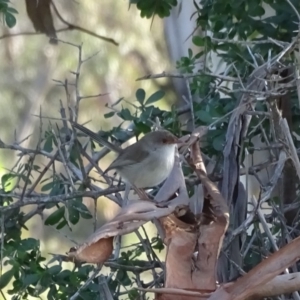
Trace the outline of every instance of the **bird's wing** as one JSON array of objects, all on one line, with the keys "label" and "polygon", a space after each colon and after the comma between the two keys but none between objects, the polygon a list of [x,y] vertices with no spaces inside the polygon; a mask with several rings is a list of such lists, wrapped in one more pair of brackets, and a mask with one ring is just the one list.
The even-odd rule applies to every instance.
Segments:
[{"label": "bird's wing", "polygon": [[112,163],[106,170],[105,172],[110,170],[113,169],[122,169],[122,167],[124,167],[139,163],[148,157],[149,154],[147,150],[145,150],[141,149],[140,144],[139,147],[136,143],[132,145],[128,146]]}]

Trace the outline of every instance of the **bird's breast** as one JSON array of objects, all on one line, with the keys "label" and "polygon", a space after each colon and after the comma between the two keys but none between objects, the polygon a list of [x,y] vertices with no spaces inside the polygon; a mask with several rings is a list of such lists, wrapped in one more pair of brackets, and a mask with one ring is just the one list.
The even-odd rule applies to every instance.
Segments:
[{"label": "bird's breast", "polygon": [[[126,172],[122,172],[125,178],[130,182],[135,184],[139,188],[152,187],[157,185],[164,181],[169,175],[173,167],[174,163],[175,149],[176,145],[167,145],[159,149],[157,148],[148,149],[151,151],[151,155],[147,155],[149,156],[141,162],[130,166],[130,172]],[[127,176],[125,176],[125,173],[130,174],[130,178]]]}]

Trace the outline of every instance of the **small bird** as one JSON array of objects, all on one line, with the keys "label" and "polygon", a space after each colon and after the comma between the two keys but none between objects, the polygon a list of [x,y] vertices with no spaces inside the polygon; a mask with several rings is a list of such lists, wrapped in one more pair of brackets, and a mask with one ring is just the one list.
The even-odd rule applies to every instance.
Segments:
[{"label": "small bird", "polygon": [[177,144],[181,143],[178,138],[168,131],[164,130],[160,130],[148,133],[137,142],[123,149],[107,141],[98,135],[80,124],[72,122],[72,126],[78,129],[90,137],[97,142],[105,146],[118,154],[118,156],[105,171],[105,173],[110,170],[115,169],[125,180],[127,182],[134,185],[138,188],[144,188],[156,186],[165,180],[170,174],[174,164],[176,143]]}]

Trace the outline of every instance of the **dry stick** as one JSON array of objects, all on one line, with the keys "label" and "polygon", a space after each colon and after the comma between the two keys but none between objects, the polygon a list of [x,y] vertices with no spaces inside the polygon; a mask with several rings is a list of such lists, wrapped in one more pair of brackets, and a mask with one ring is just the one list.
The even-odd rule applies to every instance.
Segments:
[{"label": "dry stick", "polygon": [[196,74],[187,75],[179,73],[173,73],[161,72],[163,73],[156,74],[152,74],[146,75],[135,80],[138,81],[151,79],[164,78],[166,77],[171,78],[182,78],[186,79],[195,77],[200,76],[207,76],[215,78],[220,79],[227,81],[235,82],[239,82],[239,80],[238,79],[233,77],[214,74],[204,72],[194,73]]},{"label": "dry stick", "polygon": [[[103,177],[107,184],[110,184],[109,176],[108,176],[105,174],[103,174],[104,172],[95,161],[96,161],[95,159],[90,156],[82,146],[78,144],[78,145],[80,148],[81,153],[88,161],[96,170],[99,174]],[[87,174],[86,168],[85,170],[84,168],[84,173]]]},{"label": "dry stick", "polygon": [[260,203],[262,203],[266,201],[270,198],[270,196],[282,173],[286,159],[286,153],[283,151],[281,151],[279,155],[279,159],[276,167],[270,180],[270,188],[262,194],[260,201]]},{"label": "dry stick", "polygon": [[228,43],[242,45],[252,45],[267,44],[271,44],[273,43],[280,46],[281,47],[288,45],[290,43],[269,38],[266,40],[248,41],[243,41],[228,39],[220,39],[212,37],[210,37],[212,42],[223,43]]},{"label": "dry stick", "polygon": [[190,107],[192,122],[192,126],[191,130],[192,132],[195,128],[195,118],[193,104],[193,100],[191,91],[189,81],[186,77],[185,80],[185,81],[188,93],[188,98]]},{"label": "dry stick", "polygon": [[224,243],[222,251],[226,251],[227,249],[235,238],[243,232],[246,232],[253,222],[255,217],[255,208],[254,208],[247,218],[239,227],[232,231],[232,232],[227,240],[226,244]]},{"label": "dry stick", "polygon": [[23,188],[21,196],[19,201],[22,202],[26,191],[26,189],[29,183],[29,177],[30,177],[34,162],[35,158],[36,158],[36,154],[34,154],[33,158],[31,155],[29,159],[30,163],[27,175],[25,180],[25,184]]},{"label": "dry stick", "polygon": [[72,190],[75,191],[76,189],[74,185],[74,183],[68,167],[66,161],[66,160],[62,151],[62,147],[61,143],[59,139],[56,135],[54,131],[52,129],[52,132],[58,146],[58,150],[60,154],[61,159],[69,180]]},{"label": "dry stick", "polygon": [[44,156],[50,159],[54,158],[53,157],[53,155],[43,150],[37,149],[33,149],[25,148],[15,143],[13,144],[5,144],[0,138],[0,149],[8,149],[12,150],[19,151],[24,155],[26,155],[35,154]]},{"label": "dry stick", "polygon": [[167,294],[180,295],[192,297],[197,297],[202,298],[206,297],[206,298],[211,295],[211,293],[203,292],[197,292],[180,289],[174,288],[161,288],[155,289],[157,288],[151,289],[137,288],[137,290],[154,293],[161,294]]},{"label": "dry stick", "polygon": [[[163,267],[157,262],[156,261],[150,264],[142,266],[137,266],[125,265],[114,262],[111,261],[111,260],[104,262],[104,266],[109,267],[115,269],[121,269],[132,272],[141,273],[151,270],[151,269],[160,268],[162,269]],[[138,243],[134,245],[138,245],[141,243]],[[133,246],[132,244],[131,246],[127,246],[129,247]]]},{"label": "dry stick", "polygon": [[286,119],[281,119],[280,124],[282,130],[286,137],[291,155],[292,160],[293,160],[296,171],[299,178],[300,180],[300,163],[299,158],[297,154],[297,151],[293,142],[293,141]]},{"label": "dry stick", "polygon": [[[0,35],[0,40],[7,38],[11,38],[20,36],[24,36],[39,35],[44,35],[44,33],[42,32],[35,32],[23,31],[25,32],[11,33],[5,34],[1,36]],[[67,31],[71,29],[68,27],[64,27],[66,28],[62,28],[55,31],[57,33]]]},{"label": "dry stick", "polygon": [[[70,139],[68,142],[68,149],[64,148],[63,154],[64,153],[66,157],[66,159],[69,163],[70,156],[75,142],[75,136],[71,134],[71,130],[69,129],[66,117],[66,113],[65,109],[61,100],[60,101],[60,111],[62,119],[63,126],[65,131],[70,138]],[[67,101],[67,107],[71,107],[71,103],[70,96],[68,89],[68,86],[69,85],[65,84],[65,90]],[[83,172],[83,177],[85,178],[84,174]],[[67,82],[67,81],[68,80],[64,81]],[[60,131],[59,129],[58,132]],[[66,141],[66,136],[65,139]],[[81,171],[82,173],[82,168]]]},{"label": "dry stick", "polygon": [[[296,84],[297,88],[298,102],[300,108],[300,69],[299,71],[300,65],[300,56],[299,54],[298,63],[298,68],[295,68],[295,72]],[[300,48],[300,40],[299,42],[299,50]]]},{"label": "dry stick", "polygon": [[[53,196],[38,194],[33,194],[29,197],[23,196],[23,202],[18,201],[14,203],[4,207],[0,207],[0,212],[5,212],[17,208],[24,206],[35,204],[50,203],[65,203],[66,201],[70,201],[77,197],[88,197],[92,198],[95,197],[106,196],[124,190],[123,188],[117,187],[110,187],[110,188],[103,190],[90,191],[78,192],[65,195]],[[10,197],[20,199],[22,194],[12,193],[8,193],[10,194],[0,192],[0,196],[6,197]],[[121,203],[115,202],[119,205]]]},{"label": "dry stick", "polygon": [[291,7],[294,11],[294,12],[296,15],[298,19],[299,23],[298,25],[300,29],[300,15],[298,11],[295,7],[291,2],[290,0],[286,0]]},{"label": "dry stick", "polygon": [[[152,260],[148,245],[145,242],[143,238],[138,229],[137,229],[134,231],[137,236],[139,239],[145,251],[148,261],[151,262]],[[154,280],[157,280],[157,275],[154,269],[151,269]]]},{"label": "dry stick", "polygon": [[1,288],[0,292],[4,300],[8,300],[7,299],[2,290]]},{"label": "dry stick", "polygon": [[98,284],[101,290],[103,291],[104,297],[105,300],[114,300],[111,292],[108,286],[108,285],[107,281],[108,282],[110,278],[107,278],[101,275],[98,278]]},{"label": "dry stick", "polygon": [[90,35],[98,38],[105,41],[113,44],[117,46],[119,45],[114,39],[105,37],[101,35],[99,35],[89,30],[76,25],[72,24],[68,22],[62,17],[53,1],[51,1],[51,3],[57,16],[60,20],[60,21],[66,25],[67,25],[69,30],[76,30],[84,32]]},{"label": "dry stick", "polygon": [[258,299],[275,296],[281,294],[279,293],[289,294],[296,290],[300,290],[300,273],[299,272],[295,273],[282,275],[279,275],[267,283],[258,287],[255,294],[251,299],[251,300]]},{"label": "dry stick", "polygon": [[250,161],[250,156],[247,148],[245,146],[245,161],[246,161],[245,165],[246,175],[245,173],[246,181],[246,203],[248,203],[249,199],[249,177]]},{"label": "dry stick", "polygon": [[246,257],[246,256],[253,244],[255,239],[257,238],[257,235],[255,231],[251,238],[249,242],[248,243],[246,248],[242,254],[242,257]]},{"label": "dry stick", "polygon": [[149,248],[152,253],[152,255],[155,260],[155,262],[158,262],[159,267],[163,269],[164,269],[164,267],[163,263],[162,263],[157,255],[151,246],[151,243],[150,243],[148,235],[144,227],[145,226],[141,226],[142,229],[146,238],[146,241]]},{"label": "dry stick", "polygon": [[66,234],[63,233],[62,230],[59,230],[54,227],[55,226],[50,226],[51,230],[52,229],[62,236],[66,239],[74,244],[74,245],[79,246],[79,243],[75,240],[71,238]]},{"label": "dry stick", "polygon": [[[253,195],[251,199],[254,206],[255,207],[257,207],[257,213],[260,221],[263,227],[265,232],[269,239],[274,250],[274,251],[278,251],[279,249],[268,226],[265,218],[263,213],[262,212],[260,207],[257,202],[256,197]],[[293,292],[293,295],[295,299],[300,300],[300,298],[298,292]],[[285,268],[284,272],[285,274],[289,274],[289,270]]]},{"label": "dry stick", "polygon": [[253,206],[257,208],[257,213],[260,221],[263,227],[266,234],[267,235],[274,250],[274,251],[278,251],[279,250],[277,245],[268,226],[264,216],[259,205],[258,204],[256,197],[253,195],[251,198],[251,199]]},{"label": "dry stick", "polygon": [[[261,130],[263,137],[266,143],[269,148],[269,152],[271,159],[271,160],[275,159],[276,156],[273,150],[270,146],[270,144],[268,136],[266,133],[265,129],[262,125],[262,123],[260,123],[259,126]],[[272,121],[270,121],[271,125],[272,127]]]},{"label": "dry stick", "polygon": [[[85,183],[92,191],[93,189],[93,188],[90,183],[90,182],[87,178],[87,174],[85,173],[85,169],[83,163],[81,155],[79,155],[78,158],[79,163],[80,167],[83,177]],[[96,231],[97,227],[98,216],[97,213],[97,199],[96,197],[92,200],[94,200],[94,231]],[[84,152],[79,142],[77,141],[75,141],[75,147],[80,151],[77,153],[81,154],[80,153]]]},{"label": "dry stick", "polygon": [[[97,98],[103,96],[109,95],[111,93],[103,93],[105,94],[100,94],[85,96],[80,96],[80,101],[82,99]],[[87,59],[83,60],[83,62],[87,61],[85,60]]]},{"label": "dry stick", "polygon": [[58,151],[57,151],[50,160],[48,164],[44,167],[43,171],[41,172],[36,180],[33,184],[25,194],[27,196],[29,196],[34,190],[45,174],[49,169],[52,164],[53,164],[57,157],[59,153]]},{"label": "dry stick", "polygon": [[69,298],[69,300],[73,300],[77,299],[80,295],[80,291],[87,287],[93,279],[97,276],[100,271],[102,267],[102,264],[101,266],[97,266],[94,271],[91,277],[86,281],[84,285],[81,286],[73,296]]},{"label": "dry stick", "polygon": [[[79,89],[79,80],[81,68],[83,63],[84,63],[93,57],[95,54],[89,57],[84,60],[82,58],[82,46],[67,42],[57,39],[57,40],[61,42],[72,46],[78,49],[78,63],[76,72],[72,72],[75,76],[75,83],[73,84],[75,87],[75,112],[74,110],[75,117],[75,121],[78,117],[79,103],[81,99],[86,98],[93,97],[91,96],[80,96]],[[79,180],[83,180],[87,177],[85,176],[81,176],[86,174],[85,170],[83,168],[81,171],[76,168],[73,164],[68,161],[67,164],[69,168],[75,175]],[[65,89],[67,99],[68,107],[71,108],[71,104],[70,95],[68,89],[68,85],[69,85],[67,81],[64,82],[58,81]],[[67,120],[65,114],[65,112],[61,102],[61,107],[62,117],[64,124],[67,129],[68,132],[69,130],[66,122]],[[69,156],[73,145],[75,141],[74,135],[71,135],[71,140],[68,145],[69,147]],[[110,199],[117,203],[116,199]],[[72,113],[71,110],[70,113]],[[95,96],[97,95],[92,95]],[[65,161],[64,164],[65,166]]]},{"label": "dry stick", "polygon": [[[282,130],[285,135],[286,139],[288,143],[289,148],[291,155],[292,160],[293,160],[296,171],[299,178],[300,180],[300,163],[299,158],[297,154],[297,151],[293,142],[291,134],[286,119],[281,119],[280,121],[280,125]],[[299,294],[298,292],[294,292],[293,295],[295,299],[299,300],[300,298]]]},{"label": "dry stick", "polygon": [[[77,178],[81,181],[85,180],[84,179],[82,175],[82,173],[75,165],[70,162],[67,163],[69,169],[70,169]],[[110,195],[113,193],[119,192],[124,190],[124,188],[122,187],[118,187],[115,192],[105,194],[107,195],[104,195],[114,202],[120,206],[121,201],[115,197]],[[94,191],[103,191],[103,189],[102,189],[97,186],[91,185]],[[85,173],[88,173],[86,169]],[[61,161],[61,160],[62,159],[58,160]]]},{"label": "dry stick", "polygon": [[[108,38],[97,34],[89,30],[79,26],[73,24],[65,23],[69,25],[68,26],[64,28],[62,28],[55,30],[56,33],[68,31],[72,30],[76,30],[81,31],[85,33],[113,44],[117,46],[120,45],[114,39]],[[42,32],[33,32],[26,31],[22,32],[5,34],[1,36],[0,35],[0,40],[7,38],[11,38],[21,36],[27,36],[40,35],[44,35],[44,33]]]}]

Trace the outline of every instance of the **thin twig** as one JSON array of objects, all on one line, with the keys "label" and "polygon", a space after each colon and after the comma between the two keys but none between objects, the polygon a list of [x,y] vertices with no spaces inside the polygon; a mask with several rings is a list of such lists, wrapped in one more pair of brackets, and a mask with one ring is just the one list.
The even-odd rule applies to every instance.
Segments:
[{"label": "thin twig", "polygon": [[85,282],[86,283],[82,285],[73,296],[69,298],[69,300],[73,300],[77,299],[80,295],[80,291],[84,290],[92,281],[98,274],[102,268],[102,264],[101,266],[97,266],[94,271],[90,278]]}]

